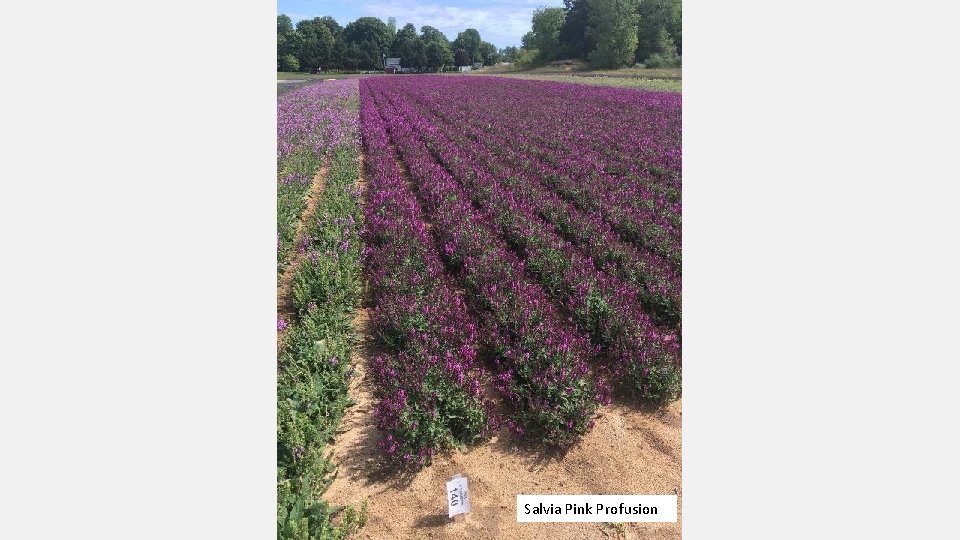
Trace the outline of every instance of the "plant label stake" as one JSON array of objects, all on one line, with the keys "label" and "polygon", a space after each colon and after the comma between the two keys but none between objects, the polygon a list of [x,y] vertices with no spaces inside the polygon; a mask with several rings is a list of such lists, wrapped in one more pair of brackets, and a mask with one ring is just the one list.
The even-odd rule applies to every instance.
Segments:
[{"label": "plant label stake", "polygon": [[462,475],[457,474],[446,483],[448,504],[448,517],[452,519],[457,515],[466,513],[470,511],[470,501],[468,489],[468,478]]}]

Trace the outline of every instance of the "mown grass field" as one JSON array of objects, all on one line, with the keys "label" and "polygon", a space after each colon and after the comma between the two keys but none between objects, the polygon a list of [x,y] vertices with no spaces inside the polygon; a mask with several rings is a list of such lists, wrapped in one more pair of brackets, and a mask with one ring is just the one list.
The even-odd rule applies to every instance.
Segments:
[{"label": "mown grass field", "polygon": [[591,75],[585,74],[574,75],[568,74],[511,72],[502,73],[481,71],[471,75],[478,76],[495,76],[518,79],[550,81],[613,87],[630,88],[641,90],[661,91],[678,93],[682,92],[682,80],[658,79],[654,78],[650,79],[633,77],[595,74]]}]

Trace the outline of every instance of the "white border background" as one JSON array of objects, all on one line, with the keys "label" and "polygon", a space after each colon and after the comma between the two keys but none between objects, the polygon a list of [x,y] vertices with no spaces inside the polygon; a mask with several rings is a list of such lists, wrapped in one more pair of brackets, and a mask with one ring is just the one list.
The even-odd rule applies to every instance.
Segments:
[{"label": "white border background", "polygon": [[[274,337],[275,4],[179,1],[147,4],[51,2],[5,8],[0,36],[4,70],[0,214],[3,254],[0,404],[5,445],[0,460],[0,537],[272,538],[275,534],[275,402]],[[685,538],[912,538],[946,536],[958,477],[955,413],[957,293],[956,100],[953,14],[933,1],[884,5],[864,1],[791,3],[687,0],[684,5],[684,439],[683,526]]]}]

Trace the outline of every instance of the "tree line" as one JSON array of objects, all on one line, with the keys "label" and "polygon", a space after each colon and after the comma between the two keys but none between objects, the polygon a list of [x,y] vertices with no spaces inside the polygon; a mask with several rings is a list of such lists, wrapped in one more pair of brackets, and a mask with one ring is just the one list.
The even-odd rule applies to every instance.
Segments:
[{"label": "tree line", "polygon": [[564,0],[564,7],[541,8],[534,11],[531,30],[522,37],[522,49],[514,52],[515,60],[520,64],[538,65],[561,59],[579,59],[587,61],[595,68],[616,68],[640,63],[648,67],[679,67],[681,63],[682,39],[681,0]]},{"label": "tree line", "polygon": [[375,17],[362,17],[342,27],[333,17],[327,16],[300,21],[294,26],[289,16],[280,14],[277,18],[277,71],[296,71],[339,70],[367,71],[384,69],[384,57],[400,57],[402,66],[424,71],[438,71],[476,63],[491,65],[501,61],[501,52],[493,44],[483,41],[477,29],[469,28],[458,34],[452,43],[440,30],[430,26],[423,26],[418,34],[415,25],[407,24],[397,31],[395,18],[389,17],[387,24]]}]

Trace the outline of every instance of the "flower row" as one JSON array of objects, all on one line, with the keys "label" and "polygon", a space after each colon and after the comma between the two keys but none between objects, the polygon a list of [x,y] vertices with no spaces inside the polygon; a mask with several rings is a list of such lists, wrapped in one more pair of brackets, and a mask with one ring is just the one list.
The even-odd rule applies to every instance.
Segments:
[{"label": "flower row", "polygon": [[541,286],[527,278],[523,264],[468,198],[461,196],[458,184],[434,159],[415,133],[416,127],[392,114],[383,97],[374,92],[376,81],[362,82],[362,99],[370,98],[381,113],[388,117],[387,130],[409,172],[448,264],[466,286],[469,298],[482,314],[482,340],[491,348],[498,371],[494,384],[512,406],[507,423],[515,433],[562,444],[575,439],[591,427],[597,403],[607,398],[603,381],[595,381],[585,360],[594,352],[588,339],[563,317]]},{"label": "flower row", "polygon": [[365,167],[368,183],[364,259],[369,278],[371,296],[376,299],[371,322],[387,352],[375,358],[372,368],[378,399],[374,412],[378,428],[385,433],[380,444],[387,454],[408,463],[425,464],[437,451],[476,442],[486,437],[493,423],[486,404],[482,400],[479,381],[485,376],[477,362],[478,328],[461,295],[456,294],[447,276],[416,200],[402,178],[380,117],[368,100],[361,105],[361,127],[366,154]]}]

